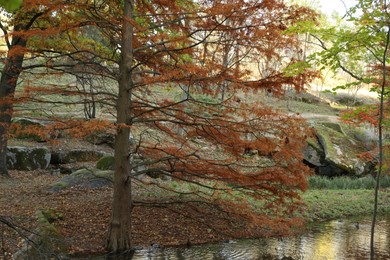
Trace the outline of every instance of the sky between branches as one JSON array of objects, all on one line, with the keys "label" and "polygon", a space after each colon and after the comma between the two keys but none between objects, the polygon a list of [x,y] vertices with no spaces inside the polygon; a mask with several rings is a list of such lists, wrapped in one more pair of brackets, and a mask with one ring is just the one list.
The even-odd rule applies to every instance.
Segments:
[{"label": "sky between branches", "polygon": [[346,7],[348,8],[355,4],[357,2],[354,0],[319,0],[320,8],[322,11],[329,15],[330,15],[335,11],[339,13],[340,15],[344,15],[346,11]]}]

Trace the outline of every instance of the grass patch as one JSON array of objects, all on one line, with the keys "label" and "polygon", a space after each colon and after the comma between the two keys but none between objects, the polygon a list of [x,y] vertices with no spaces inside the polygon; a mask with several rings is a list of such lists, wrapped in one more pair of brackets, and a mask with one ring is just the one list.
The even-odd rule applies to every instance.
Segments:
[{"label": "grass patch", "polygon": [[[373,210],[374,196],[374,190],[365,190],[361,189],[359,190],[309,190],[302,195],[306,208],[303,216],[310,221],[315,221],[349,217],[352,216],[358,216],[371,214]],[[378,212],[383,214],[390,212],[390,189],[382,189],[379,194],[379,203]]]},{"label": "grass patch", "polygon": [[[363,188],[374,184],[372,177],[368,178],[352,179],[348,177],[340,177],[332,179],[318,176],[312,176],[311,182],[317,181],[316,185],[322,188],[312,188],[302,194],[302,200],[304,204],[302,213],[298,214],[310,222],[320,221],[357,216],[364,216],[369,215],[373,212],[374,194],[374,188]],[[261,214],[274,214],[265,208],[268,201],[260,199],[250,195],[250,193],[243,193],[239,190],[234,190],[229,192],[229,188],[225,191],[223,190],[224,186],[212,181],[201,183],[205,186],[199,186],[194,184],[177,181],[168,182],[167,190],[161,190],[157,187],[147,185],[141,189],[143,191],[141,197],[150,199],[155,198],[162,198],[180,201],[190,200],[207,200],[207,198],[212,198],[217,201],[242,204],[243,203],[247,204],[252,211]],[[381,214],[390,214],[390,188],[381,188],[379,195],[379,208],[378,212]],[[384,176],[388,186],[390,176]],[[217,192],[212,188],[221,189]]]},{"label": "grass patch", "polygon": [[[373,190],[375,187],[375,180],[372,176],[367,176],[359,178],[353,177],[343,176],[331,178],[322,176],[309,176],[308,181],[310,189],[319,189],[342,190],[355,190],[362,189]],[[386,175],[380,178],[380,188],[390,188],[390,176]]]}]

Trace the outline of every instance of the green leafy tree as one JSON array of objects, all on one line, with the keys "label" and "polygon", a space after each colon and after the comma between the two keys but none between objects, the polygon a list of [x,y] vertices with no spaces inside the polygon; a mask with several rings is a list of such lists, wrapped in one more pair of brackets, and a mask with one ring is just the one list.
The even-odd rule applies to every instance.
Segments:
[{"label": "green leafy tree", "polygon": [[15,11],[19,8],[20,8],[21,4],[22,4],[22,0],[0,0],[0,6],[8,12],[11,13]]},{"label": "green leafy tree", "polygon": [[382,173],[384,165],[383,132],[386,126],[386,122],[388,113],[388,103],[384,101],[389,100],[389,87],[387,78],[389,57],[389,42],[390,30],[389,17],[390,7],[388,1],[364,0],[359,0],[356,5],[349,9],[344,19],[347,20],[347,26],[342,26],[334,25],[322,28],[307,27],[308,31],[315,37],[317,45],[323,49],[312,56],[312,60],[317,61],[324,66],[330,67],[334,70],[341,70],[350,75],[356,82],[343,86],[343,88],[347,88],[364,83],[371,84],[373,91],[377,92],[380,100],[379,106],[373,106],[368,109],[353,111],[349,113],[348,118],[349,122],[362,123],[369,122],[378,127],[379,140],[378,171],[376,174],[377,183],[376,187],[370,245],[371,250],[370,257],[374,260],[374,235],[378,201],[379,178]]}]

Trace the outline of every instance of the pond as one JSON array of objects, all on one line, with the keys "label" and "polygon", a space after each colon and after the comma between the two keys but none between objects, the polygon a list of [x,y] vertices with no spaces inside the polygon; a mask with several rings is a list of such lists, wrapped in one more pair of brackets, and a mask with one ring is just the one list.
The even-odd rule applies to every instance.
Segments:
[{"label": "pond", "polygon": [[[268,239],[249,239],[237,240],[221,243],[194,246],[187,248],[151,248],[136,251],[133,259],[140,260],[149,259],[153,260],[166,259],[172,260],[193,259],[227,259],[231,260],[236,259],[248,260],[255,259],[306,259],[310,260],[321,259],[369,259],[370,253],[370,240],[371,218],[356,220],[337,220],[328,222],[313,226],[309,231],[301,235],[287,238],[279,239],[274,238]],[[375,243],[376,255],[375,259],[390,259],[390,217],[386,218],[380,218],[377,223],[376,230]]]}]

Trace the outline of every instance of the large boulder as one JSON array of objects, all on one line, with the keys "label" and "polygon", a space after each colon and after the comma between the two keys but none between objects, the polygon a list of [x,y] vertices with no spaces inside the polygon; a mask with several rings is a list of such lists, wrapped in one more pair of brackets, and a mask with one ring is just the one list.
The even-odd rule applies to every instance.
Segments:
[{"label": "large boulder", "polygon": [[355,175],[359,176],[372,173],[375,163],[362,160],[359,155],[370,150],[372,145],[367,139],[357,138],[356,131],[357,130],[345,127],[341,124],[326,122],[314,124],[315,132],[315,136],[309,139],[307,147],[304,152],[305,161],[312,167],[316,168],[317,174],[326,176]]},{"label": "large boulder", "polygon": [[108,155],[106,155],[104,156],[98,160],[96,164],[96,168],[100,170],[114,170],[114,156]]},{"label": "large boulder", "polygon": [[81,169],[69,175],[67,175],[56,182],[49,187],[49,192],[56,192],[73,187],[77,187],[85,189],[93,189],[102,187],[113,184],[113,171],[107,170],[109,171],[103,171],[95,169]]},{"label": "large boulder", "polygon": [[[135,154],[133,158],[134,168],[131,172],[132,176],[136,178],[141,179],[147,175],[152,178],[168,179],[163,175],[156,172],[148,172],[147,173],[145,164],[147,164],[144,160],[141,154]],[[110,155],[104,155],[96,164],[96,168],[103,171],[110,170],[114,170],[114,156]]]},{"label": "large boulder", "polygon": [[[106,130],[108,131],[101,131],[95,132],[85,137],[84,140],[91,144],[96,145],[106,145],[109,147],[114,148],[116,132],[111,129]],[[130,132],[129,139],[130,144],[135,142],[134,137]]]},{"label": "large boulder", "polygon": [[53,151],[52,153],[51,164],[66,164],[78,162],[97,161],[103,156],[105,155],[105,153],[100,151],[88,150],[72,150],[68,151],[64,150],[59,150],[57,151]]},{"label": "large boulder", "polygon": [[115,133],[109,132],[94,132],[86,137],[85,140],[90,143],[94,145],[98,145],[107,144],[109,147],[114,148],[115,138]]},{"label": "large boulder", "polygon": [[15,146],[13,147],[8,147],[7,156],[7,164],[9,169],[14,170],[31,170],[46,169],[51,161],[51,154],[50,150],[44,147],[23,147]]}]

